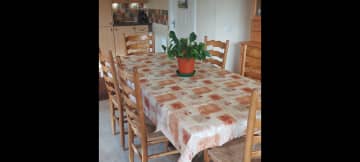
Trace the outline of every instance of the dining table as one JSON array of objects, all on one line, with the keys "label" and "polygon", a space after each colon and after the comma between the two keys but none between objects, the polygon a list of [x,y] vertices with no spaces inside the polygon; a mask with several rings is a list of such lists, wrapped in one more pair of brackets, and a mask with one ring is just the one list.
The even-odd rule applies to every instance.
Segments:
[{"label": "dining table", "polygon": [[[178,76],[176,72],[178,68],[176,59],[170,59],[166,53],[144,53],[144,54],[125,56],[120,56],[120,66],[123,70],[119,72],[126,73],[132,75],[135,65],[138,69],[144,113],[151,120],[156,127],[156,131],[161,131],[181,154],[177,162],[190,162],[200,152],[206,149],[220,146],[234,139],[245,135],[246,131],[250,98],[251,93],[253,89],[258,89],[261,93],[261,82],[217,67],[212,64],[197,60],[195,63],[195,74],[190,77],[184,77]],[[128,84],[133,85],[132,81],[128,81]]]}]

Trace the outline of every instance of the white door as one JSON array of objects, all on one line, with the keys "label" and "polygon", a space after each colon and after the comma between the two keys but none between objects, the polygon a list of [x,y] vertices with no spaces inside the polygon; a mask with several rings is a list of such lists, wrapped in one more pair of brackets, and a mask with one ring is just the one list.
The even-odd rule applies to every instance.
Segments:
[{"label": "white door", "polygon": [[169,26],[170,30],[174,30],[176,33],[178,37],[188,37],[191,32],[196,32],[196,4],[196,0],[180,0],[180,1],[187,2],[187,8],[180,8],[178,3],[179,1],[177,0],[169,0]]}]

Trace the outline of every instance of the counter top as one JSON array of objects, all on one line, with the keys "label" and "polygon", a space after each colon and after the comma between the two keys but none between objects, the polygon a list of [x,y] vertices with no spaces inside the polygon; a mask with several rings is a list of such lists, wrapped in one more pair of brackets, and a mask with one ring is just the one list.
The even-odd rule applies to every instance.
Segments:
[{"label": "counter top", "polygon": [[152,24],[150,23],[144,23],[130,22],[122,22],[118,23],[114,23],[113,26],[114,27],[129,26],[143,25],[147,25],[148,27],[148,32],[152,32]]}]

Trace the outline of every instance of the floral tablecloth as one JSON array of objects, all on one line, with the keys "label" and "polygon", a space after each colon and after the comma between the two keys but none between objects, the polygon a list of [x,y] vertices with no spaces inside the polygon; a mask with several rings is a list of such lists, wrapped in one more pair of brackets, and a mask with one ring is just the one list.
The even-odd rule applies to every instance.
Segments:
[{"label": "floral tablecloth", "polygon": [[122,66],[127,73],[132,73],[132,68],[137,65],[140,76],[140,82],[142,89],[143,102],[145,115],[156,125],[158,131],[160,130],[181,153],[178,162],[190,162],[195,155],[204,149],[219,146],[233,139],[244,135],[246,128],[249,102],[252,88],[261,88],[260,82],[217,68],[210,64],[197,61],[195,66],[196,72],[192,78],[180,77],[176,75],[177,65],[176,60],[171,60],[164,54],[145,54],[121,57]]}]

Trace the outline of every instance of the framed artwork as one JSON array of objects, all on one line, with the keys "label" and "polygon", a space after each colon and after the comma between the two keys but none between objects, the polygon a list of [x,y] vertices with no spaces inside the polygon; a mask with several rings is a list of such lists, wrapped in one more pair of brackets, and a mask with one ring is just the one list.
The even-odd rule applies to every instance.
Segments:
[{"label": "framed artwork", "polygon": [[187,0],[178,0],[178,8],[188,8],[188,4]]}]

